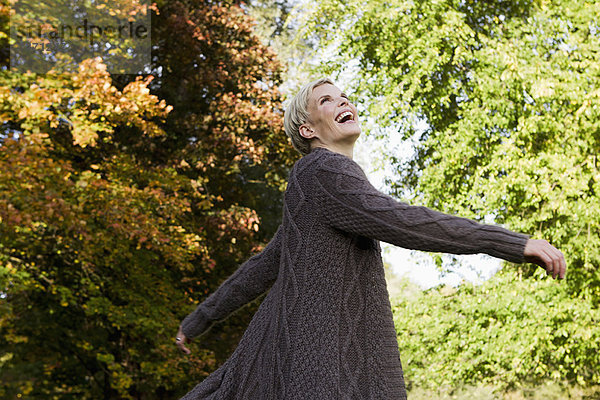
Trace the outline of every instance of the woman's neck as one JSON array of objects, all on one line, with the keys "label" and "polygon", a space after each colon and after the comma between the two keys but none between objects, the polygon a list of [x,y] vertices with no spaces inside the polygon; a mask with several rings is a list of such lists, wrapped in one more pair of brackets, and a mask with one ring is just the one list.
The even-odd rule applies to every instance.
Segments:
[{"label": "woman's neck", "polygon": [[319,147],[325,148],[333,152],[336,152],[344,155],[350,158],[351,159],[353,159],[353,146],[350,147],[346,146],[342,146],[331,144],[321,144],[313,146],[313,149]]}]

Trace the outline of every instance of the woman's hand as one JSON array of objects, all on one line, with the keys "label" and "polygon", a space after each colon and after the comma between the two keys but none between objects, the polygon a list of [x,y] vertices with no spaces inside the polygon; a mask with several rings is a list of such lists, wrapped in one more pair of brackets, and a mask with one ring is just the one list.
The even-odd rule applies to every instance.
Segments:
[{"label": "woman's hand", "polygon": [[555,280],[557,278],[564,279],[566,272],[566,263],[563,254],[557,249],[545,240],[529,239],[526,244],[524,252],[525,260],[528,262],[534,263],[540,266],[546,270],[548,275],[552,275]]},{"label": "woman's hand", "polygon": [[176,336],[176,344],[183,352],[187,354],[191,354],[191,351],[184,345],[187,343],[191,342],[191,339],[188,339],[183,332],[180,326]]}]

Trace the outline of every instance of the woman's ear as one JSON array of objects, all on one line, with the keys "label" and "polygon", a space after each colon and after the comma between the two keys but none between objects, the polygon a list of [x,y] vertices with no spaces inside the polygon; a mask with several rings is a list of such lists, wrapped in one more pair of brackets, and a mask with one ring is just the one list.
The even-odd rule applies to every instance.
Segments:
[{"label": "woman's ear", "polygon": [[299,131],[300,135],[307,139],[311,139],[311,138],[315,137],[314,131],[309,125],[305,124],[304,124],[299,127]]}]

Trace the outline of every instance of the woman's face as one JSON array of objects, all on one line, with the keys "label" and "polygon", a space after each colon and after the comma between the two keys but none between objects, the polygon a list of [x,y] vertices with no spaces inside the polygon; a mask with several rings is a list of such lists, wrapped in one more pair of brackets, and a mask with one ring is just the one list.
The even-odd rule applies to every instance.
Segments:
[{"label": "woman's face", "polygon": [[300,131],[302,135],[309,138],[313,137],[317,137],[320,142],[326,145],[334,144],[338,142],[353,144],[359,136],[361,131],[358,119],[357,109],[348,99],[346,95],[339,90],[336,86],[329,84],[324,84],[314,88],[309,100],[308,108],[309,116],[309,121],[300,127]]}]

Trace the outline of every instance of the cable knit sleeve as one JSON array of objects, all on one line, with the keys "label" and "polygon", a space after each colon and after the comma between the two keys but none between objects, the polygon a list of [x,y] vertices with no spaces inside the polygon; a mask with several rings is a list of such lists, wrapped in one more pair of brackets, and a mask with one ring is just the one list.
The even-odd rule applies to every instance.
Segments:
[{"label": "cable knit sleeve", "polygon": [[238,268],[235,273],[222,283],[216,291],[212,294],[182,321],[181,326],[183,332],[189,339],[200,335],[208,330],[212,323],[223,319],[247,303],[253,300],[265,292],[272,286],[278,275],[283,231],[282,225],[280,225],[274,236],[265,248],[259,253],[251,257]]},{"label": "cable knit sleeve", "polygon": [[335,228],[410,249],[457,254],[468,254],[483,253],[517,263],[524,262],[524,248],[529,236],[520,233],[516,233],[495,225],[480,224],[475,221],[438,212],[422,206],[412,206],[398,201],[390,196],[380,192],[371,185],[360,166],[346,155],[332,153],[325,156],[316,171],[316,178],[319,195],[319,208],[326,221]]}]

